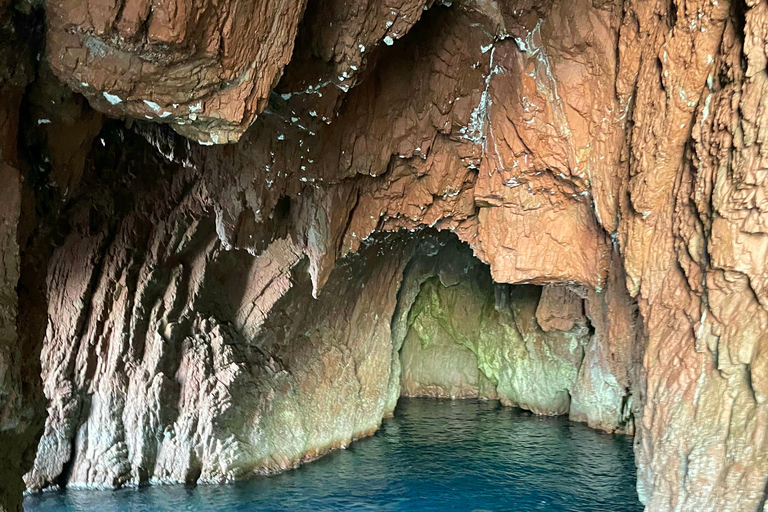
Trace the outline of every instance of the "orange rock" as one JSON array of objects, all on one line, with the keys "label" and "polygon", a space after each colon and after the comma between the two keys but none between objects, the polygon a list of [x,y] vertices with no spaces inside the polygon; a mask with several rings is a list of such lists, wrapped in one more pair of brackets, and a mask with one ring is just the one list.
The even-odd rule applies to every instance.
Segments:
[{"label": "orange rock", "polygon": [[[98,426],[123,424],[107,410],[128,400],[129,411],[174,387],[170,374],[205,382],[219,376],[227,391],[247,373],[214,365],[234,361],[228,345],[259,339],[267,355],[251,354],[270,385],[259,390],[259,407],[292,392],[319,400],[337,392],[350,405],[359,384],[374,406],[339,438],[320,428],[300,438],[307,451],[274,450],[275,469],[347,442],[347,434],[369,432],[394,403],[398,351],[407,333],[407,316],[423,280],[406,280],[395,300],[402,275],[429,275],[412,253],[439,253],[440,238],[411,234],[429,228],[457,233],[499,284],[544,285],[541,301],[528,301],[523,321],[539,343],[582,325],[594,331],[568,358],[574,373],[557,406],[573,418],[607,430],[635,431],[639,494],[651,511],[759,510],[765,502],[768,467],[768,178],[765,149],[766,2],[735,5],[726,0],[594,2],[585,0],[456,2],[451,6],[420,0],[328,0],[242,3],[190,0],[175,2],[58,0],[47,3],[46,57],[57,76],[106,115],[132,118],[127,127],[110,121],[89,149],[100,119],[72,97],[47,118],[61,125],[23,128],[18,146],[27,152],[17,166],[26,182],[38,184],[27,211],[48,211],[47,216],[8,214],[34,249],[18,255],[22,269],[46,267],[45,248],[57,243],[48,271],[50,324],[42,358],[51,414],[30,485],[43,487],[61,473],[82,423],[79,408],[95,395],[101,401],[82,416]],[[191,452],[192,430],[181,435],[169,422],[158,447],[143,438],[98,440],[114,454],[115,470],[86,474],[93,453],[78,452],[74,476],[89,484],[148,479],[147,461],[161,460],[159,478],[196,480],[207,465],[196,460],[174,474],[175,457]],[[42,71],[22,107],[32,117],[61,91]],[[1,124],[3,159],[16,147],[16,123]],[[204,148],[143,120],[168,124],[194,141],[238,143]],[[302,367],[291,380],[272,380],[284,358]],[[179,395],[187,406],[214,389],[195,385]],[[11,312],[15,298],[11,281],[0,285]],[[19,96],[0,99],[3,112],[18,109]],[[315,330],[288,329],[291,314]],[[131,425],[154,425],[155,418],[136,414]],[[67,197],[51,200],[52,184],[69,190]],[[456,389],[481,393],[478,379]],[[355,320],[352,330],[335,319],[335,313]],[[215,418],[220,404],[212,399],[205,407]],[[324,319],[314,323],[303,314],[311,309]],[[43,341],[27,326],[19,334]],[[264,462],[254,451],[249,470]],[[375,344],[389,336],[389,353]],[[364,350],[375,352],[375,362],[366,363]],[[365,325],[376,325],[371,337],[363,337]],[[355,363],[352,374],[335,367]]]}]

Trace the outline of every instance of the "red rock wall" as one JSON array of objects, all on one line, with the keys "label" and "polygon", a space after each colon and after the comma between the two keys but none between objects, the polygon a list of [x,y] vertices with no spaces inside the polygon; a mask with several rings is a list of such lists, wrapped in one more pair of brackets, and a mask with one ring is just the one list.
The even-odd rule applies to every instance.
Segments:
[{"label": "red rock wall", "polygon": [[[711,3],[684,8],[660,5],[654,11],[637,7],[622,28],[625,68],[635,86],[634,125],[628,135],[629,179],[621,226],[619,231],[630,292],[637,295],[648,339],[644,360],[647,381],[638,457],[640,491],[650,509],[761,510],[765,505],[768,443],[765,406],[767,321],[765,288],[766,234],[765,173],[760,170],[759,91],[766,62],[754,45],[764,47],[759,20],[765,4]],[[656,23],[660,15],[667,15],[667,27]]]},{"label": "red rock wall", "polygon": [[[50,326],[42,356],[50,416],[40,453],[30,485],[53,482],[68,463],[73,433],[66,425],[125,425],[94,414],[69,422],[68,395],[80,388],[80,401],[95,396],[80,376],[106,364],[109,375],[124,376],[124,355],[146,344],[154,314],[141,298],[170,287],[172,273],[186,244],[205,226],[208,243],[287,268],[306,256],[313,292],[321,300],[339,259],[359,250],[363,241],[376,232],[429,227],[455,232],[490,269],[495,282],[548,285],[535,315],[541,327],[561,329],[575,318],[561,284],[580,291],[594,332],[579,372],[576,417],[606,429],[611,420],[593,399],[608,388],[627,393],[637,438],[638,490],[650,511],[764,510],[768,477],[768,306],[766,173],[763,164],[766,3],[554,0],[542,3],[464,0],[449,6],[416,0],[351,2],[328,0],[241,3],[181,2],[171,17],[166,2],[57,2],[46,4],[46,45],[37,76],[39,96],[29,95],[21,144],[41,149],[53,163],[45,177],[21,166],[27,181],[45,180],[62,191],[47,219],[68,218],[66,224],[43,234],[58,246],[48,266]],[[88,108],[72,109],[71,123],[89,127],[72,147],[62,144],[55,127],[67,125],[43,107],[57,89],[46,68],[108,116],[130,116],[128,132],[141,134],[155,149],[133,142],[101,156],[89,148],[101,120]],[[155,169],[159,181],[145,189],[146,202],[132,202],[131,179],[141,169]],[[288,287],[285,272],[276,272],[270,299],[256,310],[266,319]],[[114,483],[142,464],[129,463],[125,474],[79,478],[86,483]],[[249,315],[236,304],[212,316],[238,322]],[[107,220],[89,221],[93,203],[131,206],[96,209]],[[2,286],[13,318],[13,276]],[[190,263],[180,267],[203,274],[227,273]],[[190,307],[196,292],[188,287],[176,307]],[[113,149],[120,130],[98,135]],[[291,264],[268,256],[275,251],[295,257]],[[147,121],[170,124],[185,140]],[[194,143],[237,141],[234,145],[208,147]],[[141,450],[130,448],[123,460],[133,460]],[[147,383],[160,370],[146,366]],[[85,469],[92,453],[73,466]]]}]

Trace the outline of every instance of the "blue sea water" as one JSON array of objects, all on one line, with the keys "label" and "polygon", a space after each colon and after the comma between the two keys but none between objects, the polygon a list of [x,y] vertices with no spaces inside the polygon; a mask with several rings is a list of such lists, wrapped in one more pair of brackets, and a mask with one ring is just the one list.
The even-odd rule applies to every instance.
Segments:
[{"label": "blue sea water", "polygon": [[337,451],[290,472],[228,485],[187,488],[183,486],[157,486],[111,491],[81,491],[49,492],[27,496],[24,503],[27,512],[169,512],[196,511],[228,512],[267,511],[370,511],[403,512],[459,511],[476,512],[498,511],[607,512],[635,512],[643,510],[635,492],[635,471],[631,437],[606,434],[564,419],[539,417],[492,401],[415,399],[401,399],[394,418],[385,420],[381,429],[372,437],[354,442],[347,450]]}]

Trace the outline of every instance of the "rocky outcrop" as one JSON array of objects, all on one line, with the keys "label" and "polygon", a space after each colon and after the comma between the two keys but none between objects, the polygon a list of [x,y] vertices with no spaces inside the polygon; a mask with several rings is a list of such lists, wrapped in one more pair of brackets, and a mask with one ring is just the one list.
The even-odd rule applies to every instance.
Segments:
[{"label": "rocky outcrop", "polygon": [[[394,310],[400,275],[414,243],[392,246],[390,259],[377,256],[388,244],[381,242],[361,251],[359,256],[334,269],[319,299],[313,299],[301,245],[282,233],[300,212],[284,204],[274,217],[273,242],[257,255],[224,249],[217,235],[214,217],[200,210],[200,190],[183,168],[151,159],[152,147],[119,129],[107,136],[93,166],[111,169],[117,184],[109,193],[89,187],[83,202],[95,206],[71,212],[71,233],[51,258],[49,278],[49,314],[56,319],[47,332],[42,356],[45,391],[50,401],[49,416],[35,466],[26,481],[33,489],[53,484],[80,486],[114,486],[152,482],[223,481],[253,473],[286,469],[376,430],[382,417],[393,410],[397,395],[390,382],[393,355],[389,322]],[[126,153],[137,154],[142,146],[147,153],[143,168],[120,161]],[[137,195],[125,197],[120,190],[127,183]],[[98,180],[103,184],[110,178],[101,173]]]},{"label": "rocky outcrop", "polygon": [[[3,184],[3,191],[0,195],[0,215],[3,221],[0,225],[0,260],[2,267],[0,274],[0,426],[0,442],[5,448],[0,459],[0,474],[9,489],[0,495],[0,510],[16,510],[24,487],[15,468],[25,458],[23,453],[35,439],[26,439],[31,428],[28,408],[22,388],[24,377],[34,379],[35,375],[22,375],[20,371],[20,342],[16,325],[18,313],[18,300],[16,289],[19,280],[20,260],[17,231],[21,207],[21,187],[19,171],[6,160],[8,152],[16,150],[11,144],[3,144],[3,159],[0,163],[0,178]],[[15,132],[9,139],[15,143]],[[7,136],[4,132],[1,136],[4,140]]]},{"label": "rocky outcrop", "polygon": [[204,141],[225,142],[236,140],[257,114],[263,110],[270,92],[290,58],[298,24],[305,2],[300,0],[219,3],[206,0],[176,2],[134,1],[103,1],[84,4],[75,0],[56,0],[47,3],[47,54],[53,68],[73,90],[84,93],[95,108],[114,115],[128,115],[174,123],[179,131]]},{"label": "rocky outcrop", "polygon": [[[49,416],[33,470],[25,478],[32,489],[55,485],[102,487],[165,482],[217,482],[289,468],[376,430],[382,418],[392,412],[401,391],[401,373],[407,378],[414,366],[405,358],[413,332],[432,337],[436,321],[461,323],[462,343],[483,358],[474,363],[484,371],[492,391],[506,403],[546,414],[566,414],[588,337],[584,315],[572,332],[544,333],[535,324],[536,292],[513,293],[502,285],[498,293],[500,312],[494,316],[494,289],[487,269],[451,236],[398,234],[377,236],[338,262],[315,299],[308,259],[302,257],[312,239],[316,212],[285,198],[275,209],[261,251],[226,250],[217,232],[216,216],[205,212],[199,171],[162,161],[152,145],[119,129],[102,132],[105,144],[91,155],[83,195],[74,203],[89,206],[70,212],[70,234],[52,256],[48,276],[50,324],[42,353],[45,392],[50,401]],[[464,311],[429,308],[433,273],[455,290],[482,297]],[[116,182],[110,191],[90,186],[96,169],[111,169],[111,174],[98,173],[99,183]],[[121,191],[127,184],[137,195],[128,197]],[[308,232],[306,240],[289,234]],[[508,341],[495,339],[509,332]],[[420,288],[416,298],[407,291]]]},{"label": "rocky outcrop", "polygon": [[[619,233],[630,292],[637,295],[648,341],[644,359],[646,390],[637,456],[639,471],[638,488],[649,509],[761,510],[765,505],[768,440],[765,436],[765,370],[766,296],[760,283],[764,281],[766,240],[764,193],[767,181],[759,176],[759,137],[752,127],[762,124],[756,106],[766,61],[752,48],[760,39],[763,3],[737,4],[711,2],[690,10],[664,6],[655,13],[638,6],[622,28],[623,72],[619,85],[634,83],[633,127],[628,134],[628,177],[623,212],[637,212],[623,217]],[[659,12],[665,14],[668,26],[657,23]]]},{"label": "rocky outcrop", "polygon": [[[128,116],[168,123],[178,132],[205,143],[235,142],[267,106],[269,97],[294,53],[294,44],[307,0],[260,1],[245,3],[230,1],[223,3],[206,0],[190,0],[170,3],[161,1],[109,0],[84,4],[76,0],[47,1],[47,55],[54,70],[73,90],[84,94],[96,109],[114,116]],[[302,40],[301,56],[322,71],[322,85],[309,84],[311,90],[318,91],[329,86],[346,90],[353,84],[356,71],[364,66],[368,53],[383,40],[387,45],[406,33],[432,0],[397,1],[369,0],[364,2],[344,1],[317,1],[312,3]]]},{"label": "rocky outcrop", "polygon": [[[537,4],[472,0],[448,3],[323,0],[272,2],[156,2],[47,2],[45,20],[32,21],[29,40],[47,43],[22,102],[26,74],[2,97],[3,112],[23,112],[21,123],[2,123],[3,162],[18,137],[22,157],[2,171],[23,201],[4,200],[2,307],[2,354],[23,354],[26,367],[0,382],[2,431],[27,432],[14,446],[27,451],[43,424],[33,396],[18,392],[22,383],[32,384],[40,344],[49,416],[28,486],[58,483],[112,485],[150,481],[216,480],[287,467],[373,430],[399,393],[495,396],[543,413],[561,412],[600,428],[635,432],[639,495],[650,511],[763,510],[768,470],[766,210],[763,156],[766,3],[554,0]],[[434,234],[424,245],[425,228],[455,232],[491,275],[463,274],[435,247],[448,242]],[[39,329],[42,283],[46,278],[48,329]],[[54,75],[101,112],[128,120],[106,123]],[[19,2],[8,13],[34,9],[35,2]],[[455,372],[439,375],[437,364],[455,363]],[[542,383],[536,372],[556,369],[556,376]],[[239,142],[209,148],[194,142]],[[20,25],[6,15],[8,34]]]}]

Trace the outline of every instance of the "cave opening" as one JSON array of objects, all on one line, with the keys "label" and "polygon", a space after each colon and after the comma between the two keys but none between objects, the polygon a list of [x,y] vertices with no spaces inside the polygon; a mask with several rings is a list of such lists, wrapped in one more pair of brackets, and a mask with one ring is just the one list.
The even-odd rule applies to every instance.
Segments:
[{"label": "cave opening", "polygon": [[[174,260],[179,270],[163,267],[150,288],[140,293],[147,305],[183,290],[192,307],[145,307],[133,313],[142,316],[144,343],[129,350],[121,368],[100,364],[83,380],[76,365],[68,371],[45,360],[44,382],[68,382],[67,392],[50,394],[49,417],[33,471],[26,476],[29,487],[57,485],[71,489],[45,502],[29,497],[30,510],[66,510],[62,500],[86,507],[105,499],[117,505],[134,499],[71,491],[80,487],[129,487],[161,482],[208,483],[283,472],[335,451],[314,469],[302,469],[295,477],[312,491],[328,477],[320,472],[341,473],[341,487],[351,485],[349,464],[363,465],[363,473],[375,468],[345,458],[376,451],[383,465],[400,456],[408,465],[435,464],[436,453],[450,452],[453,468],[462,457],[460,449],[449,443],[475,447],[486,462],[493,459],[488,447],[511,446],[495,463],[518,475],[508,485],[529,487],[537,472],[521,465],[525,445],[539,464],[582,469],[554,479],[601,478],[596,469],[615,475],[604,483],[622,500],[637,500],[625,474],[632,463],[629,437],[595,437],[583,422],[610,432],[631,433],[630,396],[611,373],[597,383],[584,361],[606,350],[589,313],[589,294],[577,284],[515,285],[494,283],[489,270],[454,233],[429,230],[379,233],[364,241],[359,250],[339,260],[317,298],[312,297],[313,285],[307,258],[279,261],[288,254],[282,238],[257,255],[241,250],[223,250],[212,219],[198,226],[198,231]],[[565,494],[548,483],[536,499],[559,501]],[[166,510],[168,495],[149,490],[149,498],[156,510]],[[265,501],[281,493],[257,480],[244,486],[263,491]],[[422,454],[366,447],[401,442]],[[590,496],[579,496],[577,510],[590,510]],[[426,436],[440,442],[440,449],[425,447]],[[403,473],[408,482],[422,477]],[[535,499],[521,490],[521,500]],[[530,424],[533,417],[552,419]],[[454,437],[455,431],[477,434]],[[198,267],[207,265],[204,280]]]},{"label": "cave opening", "polygon": [[[416,253],[406,267],[392,324],[393,345],[399,352],[400,374],[400,395],[404,397],[474,398],[498,400],[505,406],[513,406],[542,415],[565,415],[606,431],[632,434],[634,430],[630,386],[626,374],[611,367],[613,357],[602,332],[597,334],[590,315],[597,316],[595,308],[590,311],[588,300],[596,301],[596,294],[589,295],[586,287],[572,283],[557,283],[541,285],[494,283],[488,266],[480,261],[468,246],[451,233],[426,236],[421,243],[427,246]],[[595,363],[605,371],[601,376],[592,375]]]},{"label": "cave opening", "polygon": [[[85,158],[82,185],[63,211],[55,245],[47,245],[46,271],[35,275],[46,282],[47,296],[34,304],[45,330],[41,360],[48,415],[32,468],[24,478],[28,489],[120,488],[162,483],[216,483],[294,468],[378,431],[382,422],[411,397],[486,399],[546,416],[561,415],[608,432],[633,432],[632,369],[637,366],[633,321],[616,323],[616,311],[637,313],[633,300],[616,292],[621,273],[611,273],[600,290],[573,282],[525,280],[515,285],[494,282],[491,271],[451,229],[397,229],[402,216],[374,220],[377,228],[362,238],[371,207],[361,199],[365,186],[332,196],[307,186],[272,195],[261,209],[251,206],[243,193],[232,194],[233,203],[223,207],[204,195],[220,177],[192,164],[194,147],[163,129],[107,121]],[[456,177],[456,201],[478,175]],[[384,179],[395,181],[404,170],[390,169]],[[489,207],[471,207],[473,214],[487,215]],[[340,202],[350,207],[336,211],[330,206]]]},{"label": "cave opening", "polygon": [[[150,484],[223,482],[295,468],[334,475],[334,459],[348,460],[348,499],[360,499],[361,459],[346,454],[406,445],[421,455],[457,431],[488,461],[527,457],[502,438],[481,437],[494,425],[537,424],[570,449],[591,436],[604,444],[581,444],[577,459],[550,459],[576,467],[590,460],[590,447],[634,442],[636,494],[649,511],[766,512],[768,484],[768,180],[765,158],[766,3],[746,0],[637,1],[361,0],[140,1],[0,0],[0,512],[21,512],[24,489],[142,487],[113,509],[147,494],[180,497]],[[633,510],[611,501],[612,485],[586,470],[585,489],[604,482],[599,510]],[[627,459],[602,471],[635,479]],[[295,503],[262,487],[246,487],[285,504]],[[109,495],[92,493],[88,508],[102,508]],[[216,490],[200,489],[211,497],[205,508],[216,510]],[[541,472],[527,487],[551,482]],[[318,477],[319,496],[333,483]],[[469,488],[468,482],[445,479],[457,489]],[[407,442],[397,433],[422,431]]]}]

